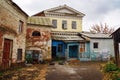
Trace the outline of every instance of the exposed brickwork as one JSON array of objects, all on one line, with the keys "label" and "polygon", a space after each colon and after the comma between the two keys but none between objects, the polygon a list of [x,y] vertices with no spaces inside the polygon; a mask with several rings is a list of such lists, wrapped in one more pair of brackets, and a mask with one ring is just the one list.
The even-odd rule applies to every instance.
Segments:
[{"label": "exposed brickwork", "polygon": [[[26,36],[25,38],[26,32],[26,24],[27,18],[28,16],[23,12],[14,4],[12,4],[14,3],[10,1],[12,0],[0,0],[0,15],[3,15],[1,16],[0,17],[0,27],[8,27],[6,28],[3,29],[5,30],[6,31],[1,32],[0,35],[0,62],[2,61],[2,57],[4,44],[4,39],[9,39],[13,41],[13,45],[12,49],[11,53],[12,52],[10,57],[12,57],[11,61],[10,59],[10,64],[12,63],[16,63],[17,61],[16,62],[17,58],[17,49],[20,49],[18,48],[22,49],[22,57],[23,55],[22,61],[19,62],[23,62],[24,60],[25,52],[25,48]],[[19,20],[23,21],[24,22],[23,26],[23,30],[22,33],[20,33],[18,32],[19,26]],[[2,29],[4,28],[2,28],[0,28],[1,29]]]},{"label": "exposed brickwork", "polygon": [[[30,50],[34,50],[39,49],[40,51],[43,55],[44,59],[50,59],[51,57],[51,28],[50,27],[42,26],[28,25],[26,39],[27,39],[26,42],[26,46],[27,48],[25,49]],[[36,31],[40,32],[40,36],[32,36],[32,34],[35,30]]]}]

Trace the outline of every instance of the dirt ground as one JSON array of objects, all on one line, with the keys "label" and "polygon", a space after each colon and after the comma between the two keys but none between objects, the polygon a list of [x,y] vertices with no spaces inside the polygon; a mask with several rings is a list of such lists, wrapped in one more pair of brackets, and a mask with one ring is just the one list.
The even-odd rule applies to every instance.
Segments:
[{"label": "dirt ground", "polygon": [[101,72],[100,71],[100,64],[103,64],[101,63],[97,62],[99,63],[93,62],[82,62],[84,63],[76,64],[74,63],[73,65],[73,63],[69,65],[70,64],[66,65],[60,65],[56,63],[57,64],[48,67],[48,74],[47,72],[46,80],[102,80],[103,76]]},{"label": "dirt ground", "polygon": [[47,65],[45,64],[33,64],[35,65],[30,65],[28,66],[27,64],[27,67],[21,68],[17,68],[13,70],[9,70],[1,74],[0,79],[1,80],[47,80],[45,78],[47,70]]},{"label": "dirt ground", "polygon": [[35,64],[31,66],[22,68],[15,68],[17,69],[7,71],[3,73],[0,73],[0,80],[102,80],[103,76],[101,72],[100,71],[100,64],[104,64],[100,62],[80,62],[79,64],[74,62],[70,63],[66,63],[63,65],[58,64],[58,62],[55,62],[55,65],[43,64]]}]

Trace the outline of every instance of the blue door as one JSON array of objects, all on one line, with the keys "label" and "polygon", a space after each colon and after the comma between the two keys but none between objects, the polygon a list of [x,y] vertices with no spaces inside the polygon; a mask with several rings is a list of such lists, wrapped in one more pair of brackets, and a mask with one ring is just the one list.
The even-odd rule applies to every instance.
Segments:
[{"label": "blue door", "polygon": [[69,58],[77,58],[78,56],[78,45],[73,45],[69,46]]}]

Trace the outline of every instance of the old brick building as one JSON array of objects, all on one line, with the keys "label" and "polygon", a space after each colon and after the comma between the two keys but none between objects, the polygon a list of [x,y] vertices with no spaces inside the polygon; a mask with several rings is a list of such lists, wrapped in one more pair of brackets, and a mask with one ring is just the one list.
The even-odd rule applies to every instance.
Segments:
[{"label": "old brick building", "polygon": [[40,54],[42,54],[43,59],[50,59],[51,57],[51,31],[52,25],[49,18],[37,17],[29,17],[28,20],[27,32],[26,39],[26,57],[30,55],[31,55],[31,57],[34,62],[38,62],[40,58]]},{"label": "old brick building", "polygon": [[13,0],[0,0],[0,67],[2,67],[6,68],[10,67],[12,63],[20,63],[24,61],[25,51],[25,47],[26,37],[25,39],[26,31],[26,26],[28,15],[18,6],[13,2],[11,1]]}]

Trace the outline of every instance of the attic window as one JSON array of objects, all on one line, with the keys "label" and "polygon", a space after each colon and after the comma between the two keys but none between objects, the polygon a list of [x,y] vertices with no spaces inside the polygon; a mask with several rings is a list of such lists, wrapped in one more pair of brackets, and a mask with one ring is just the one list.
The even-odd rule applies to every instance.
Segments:
[{"label": "attic window", "polygon": [[41,36],[40,32],[38,31],[34,31],[32,34],[32,36]]}]

